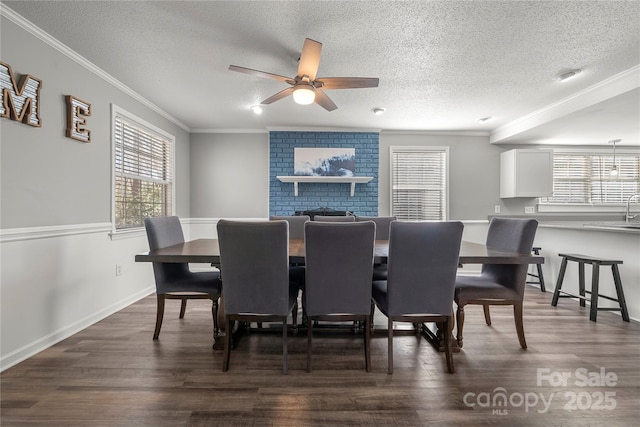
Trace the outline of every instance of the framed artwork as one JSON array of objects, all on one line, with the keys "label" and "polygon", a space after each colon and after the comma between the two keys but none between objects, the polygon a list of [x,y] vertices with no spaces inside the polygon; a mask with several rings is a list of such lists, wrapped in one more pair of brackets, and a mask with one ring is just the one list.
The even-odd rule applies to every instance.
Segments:
[{"label": "framed artwork", "polygon": [[355,175],[355,148],[294,148],[294,175],[299,176],[338,176],[351,177]]}]

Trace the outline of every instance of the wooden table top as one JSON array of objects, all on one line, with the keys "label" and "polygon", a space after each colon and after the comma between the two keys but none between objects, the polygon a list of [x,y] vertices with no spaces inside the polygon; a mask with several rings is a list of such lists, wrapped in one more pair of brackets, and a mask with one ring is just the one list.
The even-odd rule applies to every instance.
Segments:
[{"label": "wooden table top", "polygon": [[[135,262],[164,262],[187,263],[219,263],[219,248],[217,239],[198,239],[152,251],[136,254]],[[544,264],[544,257],[534,255],[530,253],[524,254],[487,248],[484,244],[462,241],[459,259],[460,264]],[[305,249],[304,240],[290,240],[289,251],[290,259],[294,262],[298,259],[303,259],[305,255]],[[388,240],[378,240],[375,242],[374,257],[378,260],[383,260],[388,257]]]}]

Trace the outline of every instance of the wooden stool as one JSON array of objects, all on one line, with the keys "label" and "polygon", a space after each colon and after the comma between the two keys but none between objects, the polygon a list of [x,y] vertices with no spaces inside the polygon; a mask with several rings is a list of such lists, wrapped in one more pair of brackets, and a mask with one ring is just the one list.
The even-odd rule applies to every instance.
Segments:
[{"label": "wooden stool", "polygon": [[[553,296],[551,305],[556,307],[559,297],[572,297],[580,299],[580,306],[584,307],[586,298],[585,293],[590,294],[590,320],[595,322],[597,317],[597,310],[614,311],[621,311],[622,319],[629,323],[629,317],[623,291],[622,284],[618,268],[618,264],[622,264],[624,261],[618,260],[605,259],[582,255],[572,254],[559,254],[562,260],[555,291]],[[611,265],[617,295],[617,299],[607,296],[599,294],[599,269],[601,265]],[[579,295],[572,294],[561,289],[568,261],[578,262],[579,266]],[[592,268],[592,286],[591,291],[585,290],[585,264],[591,264]],[[619,308],[598,308],[598,299],[599,297],[618,302],[620,306]]]},{"label": "wooden stool", "polygon": [[[536,264],[537,274],[527,273],[527,275],[538,279],[534,281],[527,281],[526,284],[539,284],[541,292],[546,292],[542,269],[542,264]],[[538,256],[541,249],[540,247],[533,247],[532,250],[533,253]]]}]

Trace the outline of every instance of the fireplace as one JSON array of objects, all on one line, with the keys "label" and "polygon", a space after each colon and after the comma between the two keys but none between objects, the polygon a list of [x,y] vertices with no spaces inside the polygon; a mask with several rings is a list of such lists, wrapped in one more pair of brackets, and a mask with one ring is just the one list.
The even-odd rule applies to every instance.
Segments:
[{"label": "fireplace", "polygon": [[316,215],[327,216],[352,216],[353,212],[346,210],[336,210],[331,208],[325,207],[321,207],[323,208],[318,208],[299,211],[295,211],[296,216],[304,215],[308,215],[312,221]]}]

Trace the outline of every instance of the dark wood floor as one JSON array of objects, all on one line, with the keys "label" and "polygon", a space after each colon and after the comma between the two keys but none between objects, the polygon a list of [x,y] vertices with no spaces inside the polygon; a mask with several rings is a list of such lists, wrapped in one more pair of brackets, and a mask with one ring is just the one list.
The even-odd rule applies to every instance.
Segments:
[{"label": "dark wood floor", "polygon": [[[599,312],[597,324],[588,320],[588,310],[569,300],[561,300],[557,309],[550,306],[551,295],[529,287],[526,294],[525,323],[528,351],[519,348],[510,308],[493,307],[493,326],[484,325],[481,307],[466,307],[465,349],[454,355],[456,374],[447,373],[443,354],[436,352],[430,344],[407,331],[396,338],[394,375],[387,375],[386,333],[378,330],[372,338],[372,373],[365,372],[361,336],[348,333],[334,333],[314,339],[315,356],[313,373],[306,373],[306,336],[302,333],[289,340],[289,375],[281,374],[281,342],[278,334],[256,333],[244,337],[232,354],[230,371],[221,373],[222,353],[211,349],[210,305],[205,301],[190,301],[185,319],[178,320],[179,302],[169,301],[160,340],[152,342],[155,313],[155,296],[150,296],[1,374],[1,426],[186,426],[241,425],[252,426],[363,425],[406,426],[437,425],[636,426],[640,417],[640,326],[637,322],[625,323],[614,313]],[[567,374],[566,384],[551,384],[546,378],[555,380]],[[383,330],[387,319],[376,316],[376,327]],[[500,406],[500,397],[506,397],[506,405]]]}]

